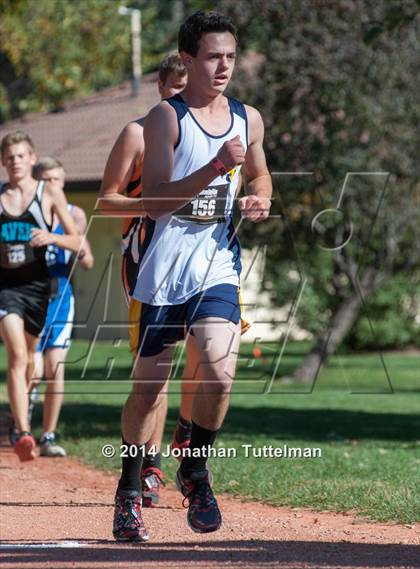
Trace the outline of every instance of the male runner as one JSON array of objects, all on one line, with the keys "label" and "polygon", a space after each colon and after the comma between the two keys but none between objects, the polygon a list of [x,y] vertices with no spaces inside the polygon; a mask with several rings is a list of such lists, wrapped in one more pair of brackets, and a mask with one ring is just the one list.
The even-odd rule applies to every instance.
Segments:
[{"label": "male runner", "polygon": [[122,473],[116,493],[113,533],[117,540],[148,540],[148,535],[141,516],[141,500],[137,482],[145,445],[154,429],[161,395],[166,389],[170,366],[162,364],[171,360],[176,342],[184,337],[184,326],[194,337],[200,354],[199,367],[206,380],[199,385],[193,404],[190,455],[184,456],[177,474],[177,484],[189,503],[187,521],[195,532],[210,532],[221,528],[221,518],[206,466],[206,453],[201,451],[213,445],[226,413],[240,342],[240,311],[238,294],[240,267],[240,251],[231,216],[240,170],[243,163],[247,182],[247,195],[238,201],[242,217],[257,223],[268,216],[272,186],[263,151],[264,123],[256,110],[224,95],[234,67],[236,48],[236,31],[231,21],[220,14],[197,12],[181,26],[178,41],[180,54],[188,72],[188,83],[184,91],[152,109],[145,122],[145,159],[143,173],[143,197],[147,216],[144,220],[145,237],[141,249],[139,274],[133,296],[141,302],[140,331],[133,389],[123,409],[122,434],[126,445],[138,445],[137,457],[122,457]]},{"label": "male runner", "polygon": [[[106,165],[100,191],[99,205],[102,212],[122,215],[128,212],[130,217],[125,218],[123,226],[123,245],[122,280],[126,300],[129,307],[130,337],[130,348],[135,354],[138,342],[138,324],[140,303],[131,297],[136,282],[138,271],[139,253],[142,237],[141,218],[145,213],[140,197],[142,190],[142,173],[144,157],[144,143],[143,132],[145,116],[125,126],[112,149]],[[167,397],[163,397],[158,412],[158,421],[147,445],[147,450],[152,449],[152,453],[146,454],[142,467],[141,476],[143,507],[153,507],[159,503],[159,493],[163,480],[160,451],[167,411]],[[158,87],[161,99],[167,99],[184,89],[187,81],[187,71],[178,54],[172,54],[165,57],[159,66],[158,79]],[[180,416],[174,438],[174,446],[180,447],[188,446],[191,431],[190,412],[196,381],[186,381],[194,375],[187,369],[184,376],[181,410],[185,415]]]},{"label": "male runner", "polygon": [[[40,441],[40,455],[48,457],[60,457],[67,456],[64,448],[57,444],[55,433],[64,395],[64,366],[70,345],[75,303],[72,286],[69,279],[73,258],[71,252],[60,248],[56,245],[49,245],[47,249],[47,262],[49,273],[55,283],[54,293],[49,303],[46,322],[37,347],[35,379],[40,380],[45,375],[47,382],[44,398],[43,429]],[[53,183],[57,185],[64,191],[65,177],[65,171],[60,161],[50,157],[44,157],[35,164],[33,171],[35,179]],[[86,215],[83,209],[75,205],[68,204],[68,208],[78,231],[79,235],[84,235],[87,227]],[[78,254],[77,260],[84,269],[92,269],[94,261],[89,243],[86,239]],[[63,228],[54,215],[52,230],[53,235],[63,235]]]},{"label": "male runner", "polygon": [[[1,143],[1,159],[10,180],[0,188],[0,333],[6,348],[8,359],[7,377],[9,400],[14,422],[20,434],[15,446],[15,451],[21,461],[34,459],[35,440],[30,432],[28,416],[28,387],[33,375],[34,355],[38,341],[38,336],[44,326],[51,289],[51,279],[48,271],[45,253],[48,245],[53,243],[77,252],[82,242],[67,207],[67,203],[63,190],[52,183],[38,182],[32,177],[32,168],[36,161],[33,142],[27,134],[18,131],[5,136]],[[57,216],[66,234],[54,236],[50,233],[53,215]]]}]

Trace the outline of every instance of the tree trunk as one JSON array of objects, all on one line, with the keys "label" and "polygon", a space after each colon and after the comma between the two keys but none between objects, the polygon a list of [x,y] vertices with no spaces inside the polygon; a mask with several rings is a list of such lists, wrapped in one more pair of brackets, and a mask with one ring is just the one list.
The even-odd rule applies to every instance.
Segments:
[{"label": "tree trunk", "polygon": [[329,356],[333,354],[340,345],[354,323],[358,316],[363,302],[379,287],[379,283],[383,281],[382,276],[375,269],[368,269],[365,273],[358,287],[354,286],[352,294],[337,306],[330,319],[327,329],[319,334],[313,348],[305,357],[294,373],[293,378],[302,383],[315,381],[321,368],[325,363]]}]

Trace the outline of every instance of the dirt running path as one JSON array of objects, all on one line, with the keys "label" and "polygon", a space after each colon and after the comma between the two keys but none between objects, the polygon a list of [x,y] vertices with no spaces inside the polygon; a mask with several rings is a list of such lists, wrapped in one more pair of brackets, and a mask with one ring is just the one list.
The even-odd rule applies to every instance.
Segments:
[{"label": "dirt running path", "polygon": [[171,488],[165,488],[162,507],[144,512],[151,537],[149,544],[117,544],[112,540],[111,527],[113,510],[112,501],[116,483],[116,476],[88,468],[75,459],[38,459],[31,463],[21,464],[3,439],[0,444],[0,537],[0,566],[5,568],[32,569],[91,569],[138,568],[140,563],[149,568],[193,566],[202,568],[251,567],[275,568],[396,568],[400,569],[420,567],[420,526],[407,526],[367,523],[349,515],[340,515],[266,506],[256,503],[242,503],[227,496],[220,496],[219,501],[224,518],[224,528],[215,534],[199,536],[188,529],[179,494]]}]

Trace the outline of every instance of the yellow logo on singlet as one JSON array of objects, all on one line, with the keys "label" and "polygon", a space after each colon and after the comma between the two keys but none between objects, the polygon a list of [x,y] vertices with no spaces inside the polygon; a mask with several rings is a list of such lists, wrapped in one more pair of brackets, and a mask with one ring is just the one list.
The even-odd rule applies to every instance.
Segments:
[{"label": "yellow logo on singlet", "polygon": [[237,167],[235,167],[229,171],[226,175],[226,181],[230,183],[231,183],[232,180],[235,174]]}]

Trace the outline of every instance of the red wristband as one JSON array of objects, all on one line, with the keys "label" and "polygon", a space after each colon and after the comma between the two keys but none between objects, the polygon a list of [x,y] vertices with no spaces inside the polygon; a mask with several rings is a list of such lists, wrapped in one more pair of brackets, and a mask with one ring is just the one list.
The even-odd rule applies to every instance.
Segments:
[{"label": "red wristband", "polygon": [[220,176],[224,176],[228,171],[227,169],[221,160],[216,157],[211,160],[211,164],[214,166]]}]

